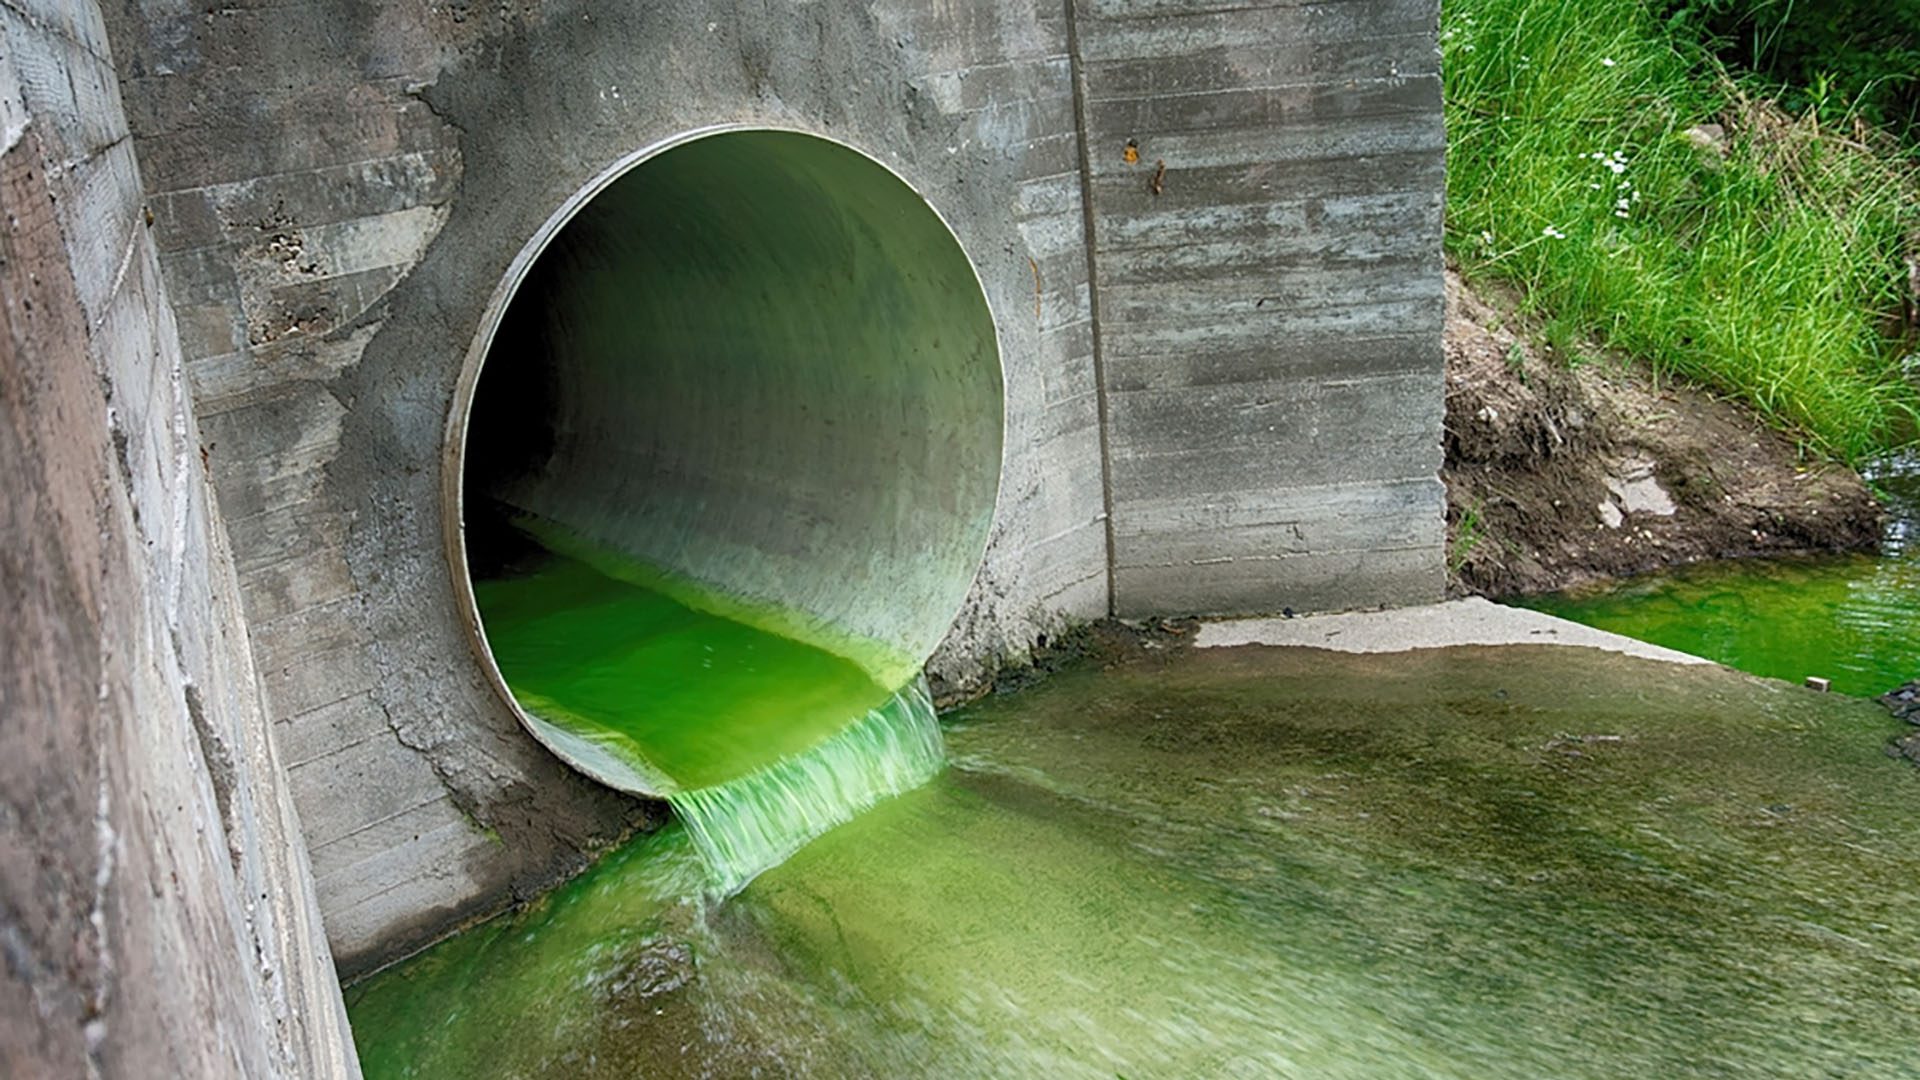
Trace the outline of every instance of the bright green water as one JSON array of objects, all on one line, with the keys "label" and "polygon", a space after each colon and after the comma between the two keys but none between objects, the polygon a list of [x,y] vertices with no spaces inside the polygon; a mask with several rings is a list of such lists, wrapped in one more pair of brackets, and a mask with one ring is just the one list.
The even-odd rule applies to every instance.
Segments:
[{"label": "bright green water", "polygon": [[577,758],[618,760],[668,798],[709,869],[711,886],[722,896],[733,892],[813,838],[880,801],[918,787],[938,772],[945,762],[937,721],[923,681],[890,695],[867,673],[869,669],[833,652],[751,624],[752,611],[597,552],[555,543],[566,551],[531,555],[518,574],[475,583],[476,599],[496,662],[518,702],[539,721],[552,725],[547,737]]},{"label": "bright green water", "polygon": [[645,772],[657,773],[667,794],[728,782],[818,745],[890,698],[888,692],[850,659],[685,602],[577,557],[552,553],[527,574],[475,583],[475,593],[493,656],[518,701],[534,715],[607,750]]},{"label": "bright green water", "polygon": [[1672,667],[1574,649],[1448,650],[1374,657],[1254,648],[1204,651],[1061,675],[949,718],[953,769],[816,840],[722,905],[699,900],[701,871],[680,828],[639,840],[524,912],[483,925],[349,991],[349,1008],[368,1077],[782,1076],[1319,1077],[1916,1076],[1914,1033],[1920,1029],[1920,773],[1880,751],[1897,724],[1875,706],[1708,669]]},{"label": "bright green water", "polygon": [[946,762],[934,707],[924,680],[919,680],[814,747],[729,781],[674,793],[669,800],[707,866],[721,896],[731,895],[759,874],[780,864],[806,843],[883,800],[913,790],[934,777]]},{"label": "bright green water", "polygon": [[1798,682],[1809,676],[1829,677],[1836,691],[1875,696],[1920,675],[1920,461],[1893,464],[1880,478],[1891,516],[1882,555],[1792,560],[1746,560],[1705,564],[1567,594],[1533,598],[1527,606],[1600,628],[1699,655],[1752,673]]}]

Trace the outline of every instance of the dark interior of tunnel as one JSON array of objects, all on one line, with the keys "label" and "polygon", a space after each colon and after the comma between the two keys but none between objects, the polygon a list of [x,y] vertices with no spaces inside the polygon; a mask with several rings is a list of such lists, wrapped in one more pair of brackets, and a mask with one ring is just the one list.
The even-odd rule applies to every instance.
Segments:
[{"label": "dark interior of tunnel", "polygon": [[[545,551],[513,522],[514,511],[501,495],[510,482],[535,472],[554,452],[560,370],[548,353],[548,304],[556,285],[556,260],[537,259],[499,323],[473,397],[462,479],[468,571],[478,580],[509,576],[537,565]],[[570,230],[556,238],[556,245],[570,244],[578,234]]]}]

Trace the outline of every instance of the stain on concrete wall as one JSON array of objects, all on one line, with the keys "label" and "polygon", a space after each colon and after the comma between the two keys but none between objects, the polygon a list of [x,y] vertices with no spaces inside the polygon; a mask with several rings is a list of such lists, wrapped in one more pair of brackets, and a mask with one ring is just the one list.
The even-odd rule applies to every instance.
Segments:
[{"label": "stain on concrete wall", "polygon": [[0,458],[7,470],[6,499],[0,502],[0,716],[0,1076],[352,1077],[358,1074],[296,814],[269,733],[231,558],[202,460],[173,320],[142,207],[140,182],[99,15],[93,4],[0,2],[0,212]]}]

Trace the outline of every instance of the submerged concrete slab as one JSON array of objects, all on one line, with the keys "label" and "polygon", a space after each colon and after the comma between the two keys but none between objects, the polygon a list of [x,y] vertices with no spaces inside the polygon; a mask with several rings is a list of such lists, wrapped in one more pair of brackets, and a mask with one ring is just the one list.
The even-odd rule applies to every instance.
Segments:
[{"label": "submerged concrete slab", "polygon": [[1385,653],[1456,646],[1559,645],[1589,648],[1675,664],[1708,666],[1712,661],[1527,609],[1509,607],[1476,597],[1401,609],[1321,615],[1293,619],[1267,618],[1220,621],[1203,625],[1195,640],[1196,647],[1227,647],[1251,644],[1312,647],[1351,653]]}]

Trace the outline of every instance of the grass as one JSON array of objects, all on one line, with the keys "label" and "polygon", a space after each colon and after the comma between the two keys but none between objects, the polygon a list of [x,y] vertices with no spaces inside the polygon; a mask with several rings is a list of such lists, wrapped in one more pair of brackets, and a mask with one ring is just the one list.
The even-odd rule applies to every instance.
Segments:
[{"label": "grass", "polygon": [[[1747,401],[1814,450],[1854,463],[1915,439],[1920,426],[1920,367],[1892,333],[1906,295],[1905,245],[1920,234],[1920,187],[1910,158],[1860,125],[1836,132],[1812,118],[1789,118],[1717,70],[1695,46],[1675,40],[1639,0],[1446,0],[1442,28],[1449,131],[1449,252],[1470,277],[1500,277],[1520,287],[1531,313],[1546,320],[1548,341],[1592,341]],[[1704,146],[1696,126],[1717,123],[1726,129],[1718,145]]]},{"label": "grass", "polygon": [[1468,506],[1461,510],[1455,534],[1449,547],[1448,573],[1456,577],[1482,538],[1483,526],[1478,507]]}]

